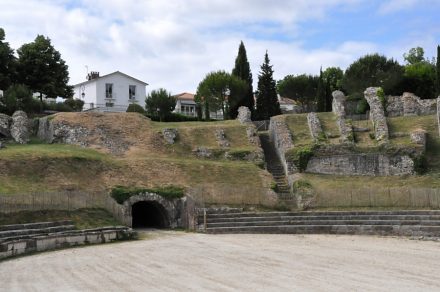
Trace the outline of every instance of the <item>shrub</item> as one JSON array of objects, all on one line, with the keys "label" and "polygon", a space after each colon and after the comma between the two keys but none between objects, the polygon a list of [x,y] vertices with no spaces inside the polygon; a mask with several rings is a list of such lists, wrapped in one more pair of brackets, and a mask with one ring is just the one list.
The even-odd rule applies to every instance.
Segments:
[{"label": "shrub", "polygon": [[149,193],[153,193],[157,194],[166,199],[170,200],[183,197],[184,195],[184,189],[181,187],[175,186],[169,185],[171,186],[166,186],[154,188],[143,188],[135,187],[117,186],[112,189],[110,195],[115,199],[117,203],[122,204],[128,199],[132,196],[147,192]]},{"label": "shrub", "polygon": [[366,99],[364,98],[362,98],[357,105],[356,109],[356,113],[359,114],[365,114],[370,108],[368,103]]},{"label": "shrub", "polygon": [[77,99],[69,98],[65,100],[64,103],[65,104],[71,108],[73,112],[74,111],[78,112],[82,111],[84,105],[84,101]]},{"label": "shrub", "polygon": [[126,112],[134,112],[138,113],[145,114],[146,111],[143,108],[143,107],[137,104],[130,104],[127,109]]},{"label": "shrub", "polygon": [[298,168],[300,172],[303,172],[307,167],[308,162],[313,155],[313,151],[314,151],[313,147],[307,146],[303,146],[305,147],[299,147],[291,149],[290,151],[286,153],[286,159],[294,163]]},{"label": "shrub", "polygon": [[413,158],[414,164],[414,169],[417,174],[423,174],[427,172],[428,164],[425,154],[422,154]]},{"label": "shrub", "polygon": [[[191,117],[187,116],[177,113],[172,113],[168,115],[163,117],[161,121],[164,122],[181,122],[194,121],[198,121],[198,118],[196,117]],[[160,121],[160,119],[157,115],[153,115],[147,114],[145,115],[153,121]]]},{"label": "shrub", "polygon": [[252,153],[251,152],[250,150],[231,150],[233,151],[229,151],[229,153],[228,153],[233,160],[245,160],[246,156],[247,156]]},{"label": "shrub", "polygon": [[378,90],[377,89],[377,94],[378,98],[380,101],[383,107],[384,111],[386,110],[386,100],[384,91],[380,86]]}]

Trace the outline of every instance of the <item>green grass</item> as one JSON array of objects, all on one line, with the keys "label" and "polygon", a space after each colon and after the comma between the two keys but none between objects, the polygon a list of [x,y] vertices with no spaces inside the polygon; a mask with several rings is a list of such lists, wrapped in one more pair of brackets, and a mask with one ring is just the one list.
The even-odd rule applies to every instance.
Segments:
[{"label": "green grass", "polygon": [[22,211],[14,213],[0,213],[0,225],[18,224],[51,221],[72,220],[76,228],[79,229],[96,228],[106,226],[112,226],[121,225],[109,212],[103,209],[99,209],[80,209],[72,211],[53,210],[31,211]]},{"label": "green grass", "polygon": [[307,122],[307,114],[294,114],[286,116],[286,122],[288,127],[291,132],[293,138],[293,142],[295,146],[304,146],[313,144],[313,139],[310,134],[309,128]]}]

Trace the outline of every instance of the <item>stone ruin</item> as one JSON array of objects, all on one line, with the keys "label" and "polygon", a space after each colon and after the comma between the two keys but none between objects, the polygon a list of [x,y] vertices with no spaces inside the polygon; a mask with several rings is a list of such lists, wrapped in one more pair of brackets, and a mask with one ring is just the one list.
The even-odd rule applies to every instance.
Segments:
[{"label": "stone ruin", "polygon": [[312,113],[307,114],[307,120],[309,128],[311,135],[315,141],[315,142],[323,138],[325,136],[324,135],[320,121],[318,115],[314,112],[310,112]]},{"label": "stone ruin", "polygon": [[[26,113],[20,110],[15,112],[11,117],[5,114],[0,114],[0,138],[12,138],[16,142],[21,144],[25,144],[29,142],[31,135],[33,131],[33,123],[28,118]],[[0,148],[4,148],[3,144]]]},{"label": "stone ruin", "polygon": [[370,119],[372,120],[374,129],[375,139],[379,142],[387,142],[389,139],[389,133],[386,119],[383,105],[378,95],[378,90],[381,88],[375,87],[369,87],[364,91],[364,95],[370,107]]},{"label": "stone ruin", "polygon": [[386,110],[387,116],[392,117],[398,116],[431,115],[436,113],[436,99],[422,99],[412,93],[406,92],[401,96],[390,96],[386,97]]},{"label": "stone ruin", "polygon": [[346,119],[346,114],[345,107],[346,97],[342,91],[337,90],[332,93],[333,98],[332,105],[332,111],[337,117],[337,124],[341,135],[340,140],[341,143],[353,143],[353,129],[351,124]]},{"label": "stone ruin", "polygon": [[240,123],[244,124],[246,123],[250,123],[252,122],[251,117],[251,112],[248,107],[242,106],[241,105],[238,109],[238,114],[237,119]]},{"label": "stone ruin", "polygon": [[0,135],[4,137],[10,137],[10,129],[11,121],[12,121],[11,117],[5,114],[0,113]]},{"label": "stone ruin", "polygon": [[230,147],[230,144],[226,137],[224,129],[215,129],[215,134],[216,140],[218,144],[221,148],[226,148]]},{"label": "stone ruin", "polygon": [[162,135],[167,144],[174,144],[178,134],[178,130],[174,128],[164,128],[162,131]]}]

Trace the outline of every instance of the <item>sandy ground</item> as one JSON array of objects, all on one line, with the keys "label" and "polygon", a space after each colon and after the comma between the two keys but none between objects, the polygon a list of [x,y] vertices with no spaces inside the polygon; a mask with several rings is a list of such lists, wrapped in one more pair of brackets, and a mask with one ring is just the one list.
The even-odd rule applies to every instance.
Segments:
[{"label": "sandy ground", "polygon": [[208,291],[393,291],[440,291],[440,243],[396,238],[386,238],[361,236],[289,235],[210,235],[168,231],[149,233],[144,240],[55,251],[0,262],[0,291],[7,291]]}]

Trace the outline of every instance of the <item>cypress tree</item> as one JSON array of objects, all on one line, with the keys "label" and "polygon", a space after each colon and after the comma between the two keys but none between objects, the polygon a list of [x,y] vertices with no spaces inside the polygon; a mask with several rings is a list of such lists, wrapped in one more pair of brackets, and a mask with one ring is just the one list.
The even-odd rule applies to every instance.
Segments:
[{"label": "cypress tree", "polygon": [[280,106],[278,101],[275,81],[273,78],[273,72],[272,65],[270,65],[270,62],[267,51],[266,51],[264,63],[261,65],[261,69],[260,73],[258,77],[258,85],[256,107],[256,112],[257,118],[262,120],[266,120],[275,115],[281,114]]},{"label": "cypress tree", "polygon": [[436,89],[437,95],[440,95],[440,45],[438,45],[437,49],[437,53],[436,70]]},{"label": "cypress tree", "polygon": [[318,85],[316,95],[316,99],[317,111],[320,112],[325,112],[326,110],[326,90],[324,82],[323,77],[322,67],[321,67],[318,81]]},{"label": "cypress tree", "polygon": [[235,66],[232,71],[232,75],[237,77],[246,82],[248,86],[246,93],[236,102],[234,108],[230,109],[231,118],[236,118],[237,114],[238,107],[245,106],[249,108],[252,113],[254,110],[254,102],[253,89],[252,82],[253,84],[252,74],[250,70],[250,66],[248,61],[245,47],[242,41],[239,46],[238,54],[235,60]]}]

